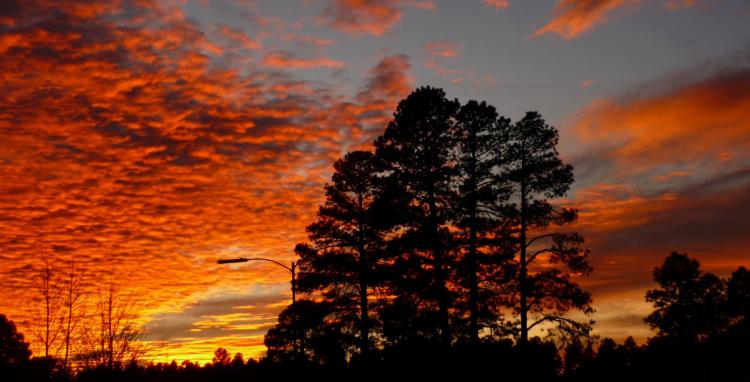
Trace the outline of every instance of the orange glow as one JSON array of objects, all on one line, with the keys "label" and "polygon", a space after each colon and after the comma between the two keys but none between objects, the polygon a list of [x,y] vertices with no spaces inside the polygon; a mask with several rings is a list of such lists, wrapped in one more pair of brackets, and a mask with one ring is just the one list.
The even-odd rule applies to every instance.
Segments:
[{"label": "orange glow", "polygon": [[736,71],[726,73],[677,89],[671,93],[616,102],[605,100],[596,100],[581,112],[577,130],[581,137],[588,143],[604,140],[619,142],[619,146],[609,154],[615,161],[627,162],[628,171],[636,172],[649,170],[679,158],[683,162],[697,163],[704,159],[721,166],[727,165],[718,163],[733,157],[736,164],[739,158],[746,158],[750,144],[750,98],[746,91],[750,85],[750,71]]},{"label": "orange glow", "polygon": [[[67,4],[57,22],[65,28],[35,23],[31,16],[45,6],[29,4],[14,21],[28,24],[0,37],[0,89],[0,129],[3,139],[0,149],[0,244],[4,261],[0,262],[0,274],[10,294],[2,302],[2,311],[18,321],[22,330],[28,329],[24,304],[35,293],[29,279],[42,253],[52,253],[57,263],[75,258],[87,278],[93,304],[96,290],[113,279],[135,297],[143,322],[156,326],[161,316],[191,309],[217,290],[236,294],[252,285],[275,291],[257,308],[263,312],[256,321],[236,320],[236,314],[221,315],[233,306],[199,313],[184,331],[193,335],[172,343],[153,356],[206,361],[218,345],[256,357],[263,351],[262,336],[288,298],[288,274],[260,264],[238,268],[216,266],[217,257],[251,253],[290,262],[294,244],[304,238],[306,225],[312,220],[333,162],[343,150],[372,140],[371,123],[381,124],[410,86],[406,56],[385,57],[373,70],[358,101],[254,67],[249,75],[211,66],[212,57],[225,52],[184,17],[146,2],[135,16],[123,19],[118,7]],[[327,59],[305,61],[270,55],[264,62],[276,66],[341,68],[345,63]],[[232,28],[219,27],[218,33],[252,51],[261,45]],[[197,335],[213,329],[210,337]]]}]

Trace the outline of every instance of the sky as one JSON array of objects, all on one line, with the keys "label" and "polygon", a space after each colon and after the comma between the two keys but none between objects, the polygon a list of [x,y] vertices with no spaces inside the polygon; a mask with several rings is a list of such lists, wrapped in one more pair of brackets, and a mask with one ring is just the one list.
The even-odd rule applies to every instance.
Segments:
[{"label": "sky", "polygon": [[29,323],[29,301],[36,301],[32,278],[45,255],[62,264],[74,258],[92,292],[112,282],[128,295],[146,327],[153,359],[208,361],[218,346],[253,357],[263,355],[263,335],[290,300],[289,272],[267,263],[217,266],[216,258],[261,256],[292,262],[294,245],[305,240],[305,226],[313,221],[334,161],[351,149],[366,149],[384,129],[398,101],[419,85],[442,87],[450,98],[484,100],[515,121],[527,110],[536,110],[561,131],[560,154],[575,167],[576,182],[564,201],[581,209],[578,227],[586,236],[594,272],[580,283],[593,293],[597,334],[621,339],[631,334],[641,340],[651,334],[641,319],[650,310],[643,293],[654,286],[650,272],[672,251],[686,252],[701,261],[704,269],[724,276],[740,265],[750,266],[750,3],[743,0],[449,0],[90,1],[11,0],[0,3],[0,283],[3,293],[0,310],[24,330]]}]

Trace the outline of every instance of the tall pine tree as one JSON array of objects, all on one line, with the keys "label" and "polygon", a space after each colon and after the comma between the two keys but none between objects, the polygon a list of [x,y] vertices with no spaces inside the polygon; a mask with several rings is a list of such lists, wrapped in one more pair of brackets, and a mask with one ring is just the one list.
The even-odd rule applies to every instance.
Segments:
[{"label": "tall pine tree", "polygon": [[384,170],[377,159],[371,152],[355,151],[335,162],[332,183],[326,185],[326,200],[319,210],[317,221],[307,227],[310,243],[296,245],[296,251],[299,256],[299,290],[305,292],[319,292],[333,307],[340,321],[349,325],[353,331],[358,331],[358,345],[361,356],[366,357],[371,346],[371,326],[370,299],[377,284],[378,269],[383,261],[385,237],[388,231],[387,207],[382,204],[383,183],[378,176]]},{"label": "tall pine tree", "polygon": [[581,248],[584,240],[580,234],[573,232],[563,232],[558,229],[577,220],[577,210],[570,208],[558,208],[549,200],[565,196],[574,180],[572,167],[561,160],[556,148],[559,138],[557,130],[546,123],[539,113],[529,111],[524,117],[509,127],[502,149],[507,160],[502,173],[503,179],[512,188],[512,196],[508,204],[507,213],[517,230],[511,242],[515,252],[513,260],[508,263],[508,269],[515,274],[514,297],[510,302],[520,316],[520,343],[527,343],[529,330],[545,322],[556,322],[561,329],[586,331],[589,326],[566,318],[564,314],[573,308],[588,314],[593,312],[590,294],[582,289],[570,276],[575,275],[587,275],[592,269],[588,262],[588,250]]},{"label": "tall pine tree", "polygon": [[[447,228],[450,221],[451,202],[455,199],[451,183],[456,172],[456,168],[450,156],[455,147],[454,129],[460,104],[457,100],[449,100],[441,89],[423,87],[416,90],[400,103],[383,135],[375,141],[376,155],[388,165],[389,177],[410,204],[408,220],[402,227],[402,247],[404,257],[400,263],[411,265],[411,272],[405,271],[402,276],[408,284],[408,291],[402,288],[401,292],[409,292],[419,297],[417,302],[428,314],[436,306],[439,335],[444,345],[450,345],[452,340],[450,314],[452,300],[448,284],[452,261],[449,257],[449,233]],[[409,273],[424,273],[426,269],[429,274],[429,278],[418,281],[421,275],[416,274],[409,281]]]},{"label": "tall pine tree", "polygon": [[495,108],[483,102],[470,101],[461,107],[457,118],[455,159],[458,169],[456,184],[457,189],[454,215],[455,225],[461,230],[460,243],[460,251],[463,255],[460,274],[463,284],[468,291],[469,331],[470,341],[475,344],[479,341],[480,323],[480,306],[483,301],[485,308],[481,314],[490,320],[494,320],[491,307],[493,298],[486,293],[480,298],[480,285],[487,280],[500,259],[492,255],[493,233],[499,222],[500,206],[508,195],[508,190],[498,177],[498,169],[502,165],[503,155],[497,149],[502,143],[503,135],[511,121],[503,117],[499,117]]}]

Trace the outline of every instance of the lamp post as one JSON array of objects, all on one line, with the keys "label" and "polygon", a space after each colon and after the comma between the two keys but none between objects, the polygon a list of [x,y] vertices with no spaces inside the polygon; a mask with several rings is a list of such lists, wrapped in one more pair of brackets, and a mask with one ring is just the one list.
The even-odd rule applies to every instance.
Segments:
[{"label": "lamp post", "polygon": [[253,258],[249,258],[239,257],[241,258],[227,259],[223,259],[217,260],[217,263],[220,264],[239,263],[251,261],[263,261],[270,262],[282,267],[287,270],[291,272],[291,281],[292,301],[293,305],[296,301],[296,281],[295,277],[296,269],[296,263],[291,261],[291,266],[287,266],[277,261],[270,259],[257,257]]},{"label": "lamp post", "polygon": [[[260,257],[250,258],[238,257],[240,258],[228,259],[221,259],[217,260],[218,265],[219,264],[242,263],[250,261],[263,261],[270,262],[282,267],[287,270],[291,273],[291,281],[292,301],[292,305],[295,305],[296,301],[296,263],[291,261],[291,266],[287,266],[275,260]],[[298,340],[295,335],[295,339],[293,345],[295,352],[299,354],[303,352],[302,347],[298,344]]]}]

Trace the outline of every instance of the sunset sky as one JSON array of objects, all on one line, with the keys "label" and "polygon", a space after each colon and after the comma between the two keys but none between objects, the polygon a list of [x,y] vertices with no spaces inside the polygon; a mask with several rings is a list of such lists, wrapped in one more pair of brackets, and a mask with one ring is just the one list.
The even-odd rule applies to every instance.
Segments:
[{"label": "sunset sky", "polygon": [[288,263],[323,197],[322,185],[330,178],[333,161],[351,149],[366,148],[384,129],[397,102],[418,85],[442,87],[450,98],[485,100],[514,120],[535,109],[561,131],[561,155],[575,167],[576,183],[565,201],[581,209],[580,228],[588,240],[594,272],[582,284],[593,293],[597,334],[621,339],[631,334],[642,340],[651,334],[641,319],[649,310],[643,295],[652,286],[651,270],[674,249],[698,258],[706,269],[725,275],[741,264],[750,266],[750,4],[745,0],[450,0],[88,1],[12,0],[0,2],[0,286],[0,311],[25,327],[34,290],[29,279],[46,253],[61,263],[75,257],[92,291],[112,281],[135,302],[148,330],[146,340],[155,346],[154,360],[208,360],[219,345],[248,356],[263,355],[263,335],[290,298],[289,273],[270,264],[216,265],[218,257],[267,256]]}]

